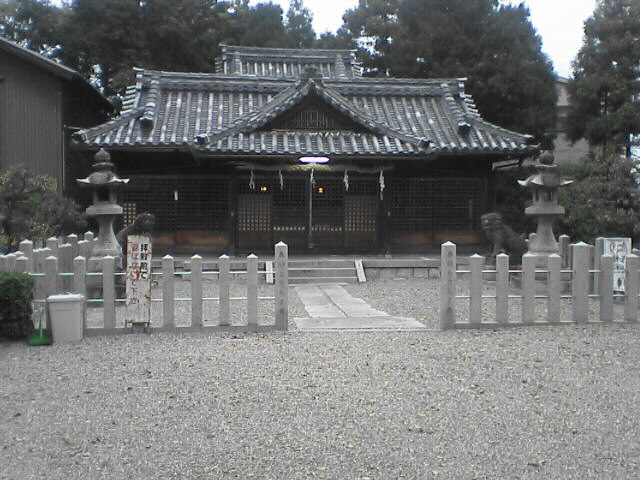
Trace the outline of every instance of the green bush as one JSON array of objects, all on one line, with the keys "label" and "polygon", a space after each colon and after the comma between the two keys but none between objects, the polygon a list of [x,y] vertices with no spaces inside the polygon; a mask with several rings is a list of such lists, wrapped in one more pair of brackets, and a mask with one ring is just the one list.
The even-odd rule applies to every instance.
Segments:
[{"label": "green bush", "polygon": [[31,172],[21,165],[17,165],[10,168],[0,174],[0,248],[10,252],[16,250],[20,241],[26,238],[46,238],[76,231],[82,231],[86,226],[86,221],[78,206],[73,200],[60,196],[57,191],[55,180],[45,175],[37,175]]},{"label": "green bush", "polygon": [[0,336],[12,340],[25,338],[33,329],[32,314],[33,284],[33,280],[28,274],[20,273],[8,273],[0,272]]}]

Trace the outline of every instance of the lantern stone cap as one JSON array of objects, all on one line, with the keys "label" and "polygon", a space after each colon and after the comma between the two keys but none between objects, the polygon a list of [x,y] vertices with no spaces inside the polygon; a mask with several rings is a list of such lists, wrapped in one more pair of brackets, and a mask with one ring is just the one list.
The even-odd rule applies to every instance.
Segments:
[{"label": "lantern stone cap", "polygon": [[97,161],[93,165],[94,172],[93,172],[86,178],[75,180],[82,186],[93,185],[100,186],[105,185],[114,186],[120,186],[129,183],[129,179],[123,179],[119,177],[113,172],[114,164],[110,162],[110,154],[101,148],[93,158]]},{"label": "lantern stone cap", "polygon": [[[561,178],[556,171],[543,171],[530,176],[524,180],[518,180],[518,182],[521,186],[526,188],[531,186],[535,186],[551,188],[555,188],[568,185],[573,183],[573,180],[569,180]],[[546,165],[541,165],[537,168],[546,167]]]}]

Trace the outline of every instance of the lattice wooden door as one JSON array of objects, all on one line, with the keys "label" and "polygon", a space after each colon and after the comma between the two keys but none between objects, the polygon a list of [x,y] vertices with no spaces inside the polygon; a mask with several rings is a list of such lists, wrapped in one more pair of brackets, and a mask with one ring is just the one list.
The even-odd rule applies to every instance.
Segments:
[{"label": "lattice wooden door", "polygon": [[378,246],[378,225],[380,200],[378,190],[378,182],[374,179],[353,179],[349,181],[349,190],[345,192],[344,213],[344,238],[345,248],[351,250],[360,250],[373,249]]},{"label": "lattice wooden door", "polygon": [[276,179],[273,191],[273,204],[272,208],[273,228],[273,242],[284,241],[293,251],[302,251],[307,248],[308,216],[308,189],[306,176],[297,176],[285,175],[282,180],[282,186],[279,179]]},{"label": "lattice wooden door", "polygon": [[331,249],[342,249],[344,246],[344,219],[343,215],[344,197],[344,187],[340,178],[321,177],[316,179],[315,184],[311,185],[312,191],[312,204],[310,209],[310,222],[312,233],[310,240],[310,248],[326,250]]},{"label": "lattice wooden door", "polygon": [[271,178],[265,176],[255,177],[252,183],[248,177],[239,180],[238,197],[238,210],[237,214],[238,224],[238,248],[245,249],[264,250],[273,243],[272,238],[272,204],[273,188]]}]

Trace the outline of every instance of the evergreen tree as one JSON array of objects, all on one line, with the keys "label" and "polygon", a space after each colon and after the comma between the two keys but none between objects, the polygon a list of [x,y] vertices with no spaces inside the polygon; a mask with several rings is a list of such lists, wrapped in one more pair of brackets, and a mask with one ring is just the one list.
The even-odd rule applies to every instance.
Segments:
[{"label": "evergreen tree", "polygon": [[270,2],[268,3],[259,3],[254,7],[245,9],[241,11],[242,28],[243,34],[239,39],[237,44],[247,46],[283,48],[290,46],[286,30],[283,21],[283,11],[279,5]]},{"label": "evergreen tree", "polygon": [[558,232],[569,235],[573,241],[583,241],[591,243],[597,236],[620,236],[638,239],[640,220],[640,196],[637,183],[634,177],[634,166],[631,160],[615,155],[606,155],[598,153],[571,167],[565,167],[564,176],[574,179],[574,183],[559,190],[559,200],[567,211],[558,221]]},{"label": "evergreen tree", "polygon": [[617,146],[622,145],[628,157],[631,136],[640,134],[640,2],[636,0],[599,0],[593,15],[585,23],[585,34],[583,46],[574,61],[574,78],[569,84],[571,103],[568,118],[568,136],[575,141],[583,137],[588,139],[592,145],[600,145],[607,151],[611,151]]},{"label": "evergreen tree", "polygon": [[551,63],[541,50],[541,42],[529,20],[529,11],[523,6],[501,6],[497,0],[360,0],[359,6],[345,14],[345,28],[360,45],[365,67],[369,74],[427,78],[450,77],[468,77],[468,89],[473,96],[484,118],[508,128],[535,135],[539,141],[545,141],[545,131],[554,125],[556,96],[555,79]]},{"label": "evergreen tree", "polygon": [[292,0],[289,7],[286,18],[286,30],[292,47],[297,48],[313,48],[316,39],[312,24],[313,17],[311,13],[304,5],[302,0]]},{"label": "evergreen tree", "polygon": [[60,38],[59,32],[64,21],[64,10],[51,5],[49,1],[27,0],[9,0],[4,3],[0,2],[0,35],[19,44],[24,47],[36,51],[49,58],[54,59],[61,53]]}]

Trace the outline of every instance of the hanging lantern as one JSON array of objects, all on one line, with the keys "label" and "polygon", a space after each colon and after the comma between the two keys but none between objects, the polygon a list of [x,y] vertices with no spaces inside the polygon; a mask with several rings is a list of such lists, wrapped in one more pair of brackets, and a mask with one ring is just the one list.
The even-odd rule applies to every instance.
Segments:
[{"label": "hanging lantern", "polygon": [[385,187],[385,183],[383,170],[380,170],[379,180],[380,196],[380,200],[383,200],[383,194]]},{"label": "hanging lantern", "polygon": [[278,170],[279,179],[280,183],[280,188],[282,192],[284,186],[284,182],[282,172],[281,170]]},{"label": "hanging lantern", "polygon": [[349,187],[349,179],[347,170],[346,169],[344,173],[343,182],[345,187],[345,191],[347,191],[348,193]]},{"label": "hanging lantern", "polygon": [[249,183],[248,185],[251,190],[255,190],[255,181],[253,168],[250,172],[250,176]]}]

